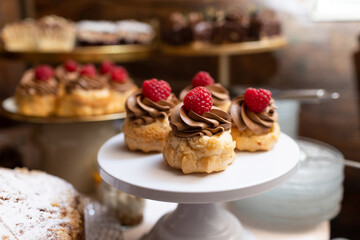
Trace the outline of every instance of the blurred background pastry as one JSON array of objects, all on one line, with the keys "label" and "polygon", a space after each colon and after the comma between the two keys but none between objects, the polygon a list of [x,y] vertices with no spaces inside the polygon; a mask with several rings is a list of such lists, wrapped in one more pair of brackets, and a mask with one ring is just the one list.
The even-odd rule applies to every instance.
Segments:
[{"label": "blurred background pastry", "polygon": [[62,97],[65,93],[65,88],[66,84],[72,81],[76,81],[78,78],[80,73],[81,67],[82,69],[81,65],[74,61],[70,59],[65,62],[65,63],[60,65],[56,67],[55,72],[56,77],[59,82],[60,94]]},{"label": "blurred background pastry", "polygon": [[106,21],[94,21],[84,20],[76,23],[76,32],[77,44],[80,46],[95,46],[110,45],[114,45],[119,44],[119,40],[116,31],[116,25],[114,22]]},{"label": "blurred background pastry", "polygon": [[34,20],[30,19],[26,19],[24,20],[6,24],[1,31],[1,35],[2,41],[6,50],[11,51],[32,51],[37,49],[36,32],[36,24]]},{"label": "blurred background pastry", "polygon": [[108,105],[107,103],[108,113],[122,112],[125,111],[125,105],[126,101],[131,94],[139,88],[134,84],[132,79],[130,78],[126,69],[120,66],[114,66],[108,79],[109,84],[110,88],[110,99]]},{"label": "blurred background pastry", "polygon": [[39,65],[33,69],[27,70],[21,79],[19,84],[16,89],[15,95],[15,99],[17,106],[18,112],[25,115],[32,116],[46,117],[51,115],[54,113],[59,93],[59,85],[57,81],[54,76],[54,69],[47,65]]},{"label": "blurred background pastry", "polygon": [[110,93],[106,79],[103,77],[99,76],[95,68],[92,64],[87,64],[89,65],[85,65],[81,68],[79,76],[77,80],[68,82],[65,87],[65,92],[64,96],[60,99],[56,114],[59,116],[83,116],[100,115],[106,113],[106,107],[108,102],[110,98]]},{"label": "blurred background pastry", "polygon": [[75,26],[74,22],[68,20],[62,17],[54,15],[49,15],[51,16],[46,16],[37,20],[37,29],[36,33],[37,41],[37,46],[39,51],[70,51],[74,48],[75,42]]},{"label": "blurred background pastry", "polygon": [[134,20],[121,20],[116,23],[116,33],[119,38],[119,42],[122,44],[150,44],[153,40],[155,36],[155,32],[151,25],[143,22],[141,22]]},{"label": "blurred background pastry", "polygon": [[249,41],[256,41],[265,38],[277,36],[280,36],[281,32],[281,25],[274,11],[267,9],[263,10],[257,9],[253,9],[249,11],[244,7],[234,7],[227,9],[222,9],[208,8],[198,12],[182,13],[177,11],[170,14],[169,18],[162,28],[162,38],[165,43],[173,45],[182,45],[196,42],[222,44],[223,43],[233,43]]}]

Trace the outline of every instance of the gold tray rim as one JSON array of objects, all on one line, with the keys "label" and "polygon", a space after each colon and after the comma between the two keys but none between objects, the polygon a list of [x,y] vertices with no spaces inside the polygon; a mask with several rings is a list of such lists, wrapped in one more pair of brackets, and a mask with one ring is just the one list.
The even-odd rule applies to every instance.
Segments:
[{"label": "gold tray rim", "polygon": [[126,118],[126,112],[122,112],[109,114],[89,116],[69,117],[58,117],[54,116],[48,117],[42,117],[28,116],[24,115],[11,111],[4,106],[7,101],[14,101],[14,97],[9,97],[1,100],[0,110],[0,114],[10,119],[17,121],[30,123],[49,124],[63,124],[74,123],[97,122],[103,121],[118,120]]},{"label": "gold tray rim", "polygon": [[215,44],[203,42],[194,42],[190,44],[186,45],[178,46],[174,46],[166,44],[162,44],[161,49],[162,52],[169,55],[182,56],[209,56],[232,55],[250,54],[259,53],[273,51],[280,49],[284,47],[288,44],[287,39],[283,36],[276,36],[278,37],[264,38],[258,41],[253,41],[234,43]]},{"label": "gold tray rim", "polygon": [[121,62],[126,62],[144,60],[150,57],[151,54],[155,52],[158,48],[157,44],[153,43],[148,45],[143,44],[119,45],[95,46],[90,46],[76,47],[70,51],[39,51],[35,50],[23,51],[17,51],[7,50],[3,45],[0,49],[0,56],[11,59],[18,59],[30,62],[59,62],[64,61],[68,59],[72,59],[76,61],[83,62],[100,62],[107,59],[116,61]]}]

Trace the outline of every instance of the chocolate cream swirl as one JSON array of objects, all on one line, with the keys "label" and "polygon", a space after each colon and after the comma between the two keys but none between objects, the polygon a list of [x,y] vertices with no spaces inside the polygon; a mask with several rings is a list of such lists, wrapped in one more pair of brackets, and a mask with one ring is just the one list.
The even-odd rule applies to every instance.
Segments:
[{"label": "chocolate cream swirl", "polygon": [[212,136],[218,133],[221,133],[225,131],[230,130],[231,126],[231,118],[229,114],[216,107],[213,107],[210,112],[205,112],[202,116],[192,111],[186,111],[182,104],[178,104],[172,111],[169,118],[171,127],[174,135],[178,137],[185,138],[189,138],[197,136]]},{"label": "chocolate cream swirl", "polygon": [[271,99],[267,107],[263,111],[259,113],[255,113],[249,110],[245,104],[244,95],[236,97],[232,102],[229,109],[230,114],[233,122],[236,127],[241,131],[248,129],[252,131],[257,135],[265,134],[269,132],[274,123],[278,120],[278,115],[276,111],[277,108],[274,103],[274,99]]},{"label": "chocolate cream swirl", "polygon": [[[220,106],[224,104],[228,101],[230,100],[229,93],[225,88],[218,83],[214,83],[216,84],[213,84],[205,86],[208,89],[212,96],[214,106]],[[194,88],[191,86],[192,85],[188,86],[180,93],[180,99],[183,100],[188,92],[192,90]]]},{"label": "chocolate cream swirl", "polygon": [[35,78],[35,74],[33,69],[32,69],[25,72],[17,88],[17,91],[25,95],[56,95],[58,92],[58,84],[57,80],[53,77],[45,81],[36,80]]},{"label": "chocolate cream swirl", "polygon": [[74,81],[78,79],[80,74],[79,71],[80,66],[76,71],[71,72],[67,71],[63,65],[60,66],[55,69],[55,74],[57,78],[58,78],[61,83],[66,84],[70,81]]},{"label": "chocolate cream swirl", "polygon": [[78,79],[76,80],[67,82],[66,86],[65,87],[67,93],[70,93],[75,90],[99,90],[103,89],[108,88],[108,85],[106,79],[100,76],[97,76],[93,77],[84,75],[80,75]]},{"label": "chocolate cream swirl", "polygon": [[126,108],[127,117],[132,120],[134,124],[139,125],[144,125],[152,123],[158,118],[163,119],[167,118],[171,110],[179,101],[174,94],[170,94],[170,95],[166,100],[162,100],[155,102],[147,98],[142,95],[142,91],[143,90],[139,89],[130,96],[127,101],[125,106]]},{"label": "chocolate cream swirl", "polygon": [[127,91],[136,87],[136,86],[131,79],[128,79],[124,82],[117,82],[110,79],[109,82],[110,88],[118,92],[122,93]]}]

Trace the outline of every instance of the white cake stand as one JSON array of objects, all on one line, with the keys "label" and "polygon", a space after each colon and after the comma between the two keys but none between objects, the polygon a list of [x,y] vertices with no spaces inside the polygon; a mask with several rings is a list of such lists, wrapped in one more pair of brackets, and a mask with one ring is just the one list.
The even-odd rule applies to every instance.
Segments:
[{"label": "white cake stand", "polygon": [[236,160],[225,171],[211,174],[198,174],[184,175],[180,170],[172,169],[164,162],[162,154],[135,152],[129,151],[124,142],[124,135],[120,134],[107,141],[101,148],[98,154],[98,166],[100,175],[105,182],[124,192],[144,198],[168,202],[180,203],[175,211],[162,217],[150,232],[142,238],[148,240],[202,240],[206,239],[215,240],[249,240],[255,239],[250,233],[243,229],[239,221],[229,212],[219,207],[215,203],[241,199],[249,197],[274,188],[290,177],[296,172],[299,158],[299,149],[295,141],[281,132],[278,142],[271,151],[254,153],[238,152]]}]

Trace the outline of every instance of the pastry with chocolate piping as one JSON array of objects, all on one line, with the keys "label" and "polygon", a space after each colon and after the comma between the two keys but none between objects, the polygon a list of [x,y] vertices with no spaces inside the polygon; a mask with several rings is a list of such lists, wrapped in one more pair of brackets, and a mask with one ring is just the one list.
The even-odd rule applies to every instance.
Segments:
[{"label": "pastry with chocolate piping", "polygon": [[231,135],[231,118],[229,114],[218,108],[212,106],[211,94],[205,87],[199,86],[190,91],[184,98],[184,103],[178,104],[172,111],[169,118],[171,130],[166,139],[166,144],[163,153],[164,160],[172,167],[177,169],[181,169],[184,174],[197,173],[211,173],[225,170],[236,158],[235,150],[235,143]]},{"label": "pastry with chocolate piping", "polygon": [[65,93],[65,88],[66,84],[72,81],[76,81],[79,77],[81,68],[83,68],[78,63],[74,61],[69,59],[63,64],[56,67],[55,71],[55,75],[59,83],[60,96],[63,96]]},{"label": "pastry with chocolate piping", "polygon": [[120,66],[114,66],[110,73],[108,77],[108,81],[110,89],[110,99],[107,108],[107,112],[110,113],[121,112],[125,111],[125,104],[128,97],[139,88],[133,83],[132,78],[130,78],[126,69]]},{"label": "pastry with chocolate piping", "polygon": [[280,127],[277,122],[278,118],[274,101],[271,97],[271,92],[264,89],[260,89],[248,88],[245,93],[233,99],[232,103],[229,109],[229,112],[232,118],[233,124],[231,134],[236,143],[236,148],[241,151],[266,151],[271,150],[274,145],[277,141],[280,134]]},{"label": "pastry with chocolate piping", "polygon": [[214,79],[212,78],[208,72],[202,71],[200,71],[193,77],[192,84],[183,89],[180,94],[180,100],[183,100],[187,93],[192,89],[198,86],[203,86],[207,88],[210,92],[212,96],[213,104],[215,106],[223,110],[224,111],[228,111],[228,109],[231,103],[229,93],[226,88],[224,88],[221,84],[217,83],[214,83]]},{"label": "pastry with chocolate piping", "polygon": [[54,113],[55,107],[59,93],[59,89],[58,82],[54,76],[54,69],[47,65],[40,65],[35,68],[28,70],[25,72],[19,84],[16,89],[15,95],[15,99],[19,113],[29,116],[46,117],[51,115]]},{"label": "pastry with chocolate piping", "polygon": [[125,136],[125,141],[129,149],[134,151],[139,150],[145,152],[161,152],[165,144],[165,139],[171,128],[170,129],[168,118],[171,110],[179,101],[171,91],[170,85],[163,80],[151,79],[143,82],[142,88],[133,93],[127,100],[125,106],[127,115],[122,130]]},{"label": "pastry with chocolate piping", "polygon": [[65,94],[61,98],[56,112],[58,116],[66,117],[73,116],[84,116],[101,115],[106,113],[107,109],[107,105],[109,101],[110,97],[110,92],[106,78],[98,75],[94,66],[90,64],[83,66],[80,71],[77,79],[73,81],[68,81],[65,86]]}]

